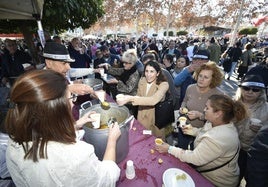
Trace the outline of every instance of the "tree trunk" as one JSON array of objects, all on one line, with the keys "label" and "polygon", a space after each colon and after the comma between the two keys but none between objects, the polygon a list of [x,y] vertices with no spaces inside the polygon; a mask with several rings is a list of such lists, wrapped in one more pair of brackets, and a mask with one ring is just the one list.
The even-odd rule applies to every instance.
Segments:
[{"label": "tree trunk", "polygon": [[27,25],[27,24],[22,23],[20,29],[23,34],[25,41],[30,51],[30,55],[32,56],[33,61],[33,65],[41,64],[40,63],[40,61],[37,50],[34,44],[33,39],[33,34],[30,30],[30,29]]}]

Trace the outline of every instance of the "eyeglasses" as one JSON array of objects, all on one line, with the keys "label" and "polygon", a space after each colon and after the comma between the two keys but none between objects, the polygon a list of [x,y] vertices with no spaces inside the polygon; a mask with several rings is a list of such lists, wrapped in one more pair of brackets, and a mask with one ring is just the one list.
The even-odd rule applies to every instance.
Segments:
[{"label": "eyeglasses", "polygon": [[71,99],[73,103],[77,101],[77,99],[78,95],[76,94],[72,94],[70,98],[67,99]]},{"label": "eyeglasses", "polygon": [[133,63],[127,62],[123,62],[123,64],[131,64]]},{"label": "eyeglasses", "polygon": [[258,88],[253,88],[242,86],[242,88],[243,90],[248,91],[252,90],[254,92],[260,92],[262,90]]}]

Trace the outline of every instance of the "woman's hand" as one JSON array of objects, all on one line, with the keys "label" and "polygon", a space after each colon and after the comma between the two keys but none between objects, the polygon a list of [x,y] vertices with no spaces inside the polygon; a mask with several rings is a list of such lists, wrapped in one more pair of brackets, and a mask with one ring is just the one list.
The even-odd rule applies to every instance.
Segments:
[{"label": "woman's hand", "polygon": [[117,84],[118,82],[119,81],[115,78],[108,80],[107,83],[112,84]]},{"label": "woman's hand", "polygon": [[168,151],[168,149],[170,145],[164,142],[163,144],[159,145],[155,145],[155,148],[158,152],[163,153],[167,153]]},{"label": "woman's hand", "polygon": [[109,131],[107,143],[106,149],[104,155],[103,160],[110,160],[115,161],[116,159],[116,149],[117,139],[120,137],[121,133],[119,126],[117,122],[116,122],[109,126]]},{"label": "woman's hand", "polygon": [[249,129],[256,133],[260,130],[262,126],[260,125],[258,125],[250,124]]},{"label": "woman's hand", "polygon": [[129,102],[130,102],[132,96],[128,95],[121,95],[121,96],[116,98],[116,101],[119,106],[122,106]]},{"label": "woman's hand", "polygon": [[115,141],[120,137],[121,133],[120,128],[117,122],[113,123],[113,124],[109,126],[109,133],[108,137],[109,141]]},{"label": "woman's hand", "polygon": [[182,129],[183,134],[185,134],[193,136],[194,134],[193,128],[191,124],[187,124],[189,125],[185,125],[181,127]]},{"label": "woman's hand", "polygon": [[98,65],[99,69],[102,68],[106,68],[104,69],[108,70],[110,66],[111,65],[107,63],[103,63]]},{"label": "woman's hand", "polygon": [[83,127],[83,125],[89,122],[94,122],[95,120],[90,117],[90,115],[96,113],[95,111],[90,111],[86,113],[82,116],[82,117],[77,120],[75,125],[75,129],[77,129],[77,130]]},{"label": "woman's hand", "polygon": [[202,112],[191,110],[193,111],[189,111],[187,114],[188,118],[191,120],[197,119],[197,118],[201,119],[201,118],[203,114],[204,113],[200,113]]}]

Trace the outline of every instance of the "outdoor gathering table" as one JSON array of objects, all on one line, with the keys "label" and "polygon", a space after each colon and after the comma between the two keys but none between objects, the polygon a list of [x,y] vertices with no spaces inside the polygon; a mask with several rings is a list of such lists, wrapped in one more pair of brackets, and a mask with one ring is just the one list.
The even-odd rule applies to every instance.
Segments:
[{"label": "outdoor gathering table", "polygon": [[[117,187],[162,187],[163,183],[162,176],[166,169],[173,168],[177,168],[182,170],[189,174],[192,178],[195,184],[195,187],[210,187],[215,186],[195,170],[188,164],[183,162],[171,155],[167,153],[160,153],[154,149],[155,143],[154,144],[155,137],[152,135],[144,135],[143,133],[144,127],[136,120],[134,120],[134,124],[130,125],[129,134],[129,152],[126,158],[118,164],[121,170],[120,177],[117,183]],[[134,164],[136,175],[134,179],[130,180],[126,178],[126,164],[128,160],[132,160]],[[163,160],[162,164],[157,163],[159,158]],[[151,149],[155,150],[151,153]]]},{"label": "outdoor gathering table", "polygon": [[[214,185],[208,180],[186,163],[183,162],[171,155],[167,153],[160,153],[154,149],[155,145],[154,141],[156,137],[152,135],[146,134],[142,134],[145,129],[135,118],[131,123],[129,127],[129,151],[125,159],[118,164],[121,170],[120,177],[116,185],[118,187],[162,187],[163,183],[162,176],[165,171],[170,168],[177,168],[182,170],[189,174],[195,183],[195,187],[213,187]],[[126,178],[126,164],[128,160],[132,160],[134,164],[136,175],[134,179],[130,180]],[[105,99],[109,102],[116,102],[107,94]],[[74,109],[78,119],[78,105]],[[163,160],[162,164],[157,163],[159,158]],[[154,150],[153,154],[150,150]]]}]

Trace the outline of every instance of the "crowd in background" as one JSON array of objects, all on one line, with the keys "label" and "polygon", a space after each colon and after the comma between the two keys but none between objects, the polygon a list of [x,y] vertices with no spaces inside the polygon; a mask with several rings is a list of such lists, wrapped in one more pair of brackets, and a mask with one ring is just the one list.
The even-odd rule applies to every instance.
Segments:
[{"label": "crowd in background", "polygon": [[[221,126],[227,136],[215,136],[215,134],[209,134],[217,148],[213,152],[228,154],[223,156],[232,158],[230,162],[232,172],[227,165],[220,166],[224,169],[211,174],[202,174],[218,186],[237,186],[243,177],[250,181],[247,174],[247,160],[250,160],[249,165],[256,161],[257,157],[253,161],[248,157],[249,149],[261,127],[252,127],[250,118],[260,119],[263,126],[268,126],[267,107],[267,82],[268,46],[267,39],[252,38],[245,35],[237,39],[234,45],[230,46],[228,38],[207,37],[193,38],[182,37],[175,40],[160,40],[143,36],[137,40],[131,39],[104,40],[100,39],[90,39],[86,40],[75,37],[68,41],[64,41],[58,36],[51,37],[47,34],[46,43],[54,42],[65,46],[73,62],[67,63],[68,70],[81,68],[90,69],[95,73],[95,78],[102,78],[101,69],[104,69],[105,73],[115,77],[108,83],[106,92],[116,99],[117,94],[125,95],[119,99],[121,105],[126,105],[145,128],[151,130],[155,136],[165,139],[167,129],[158,129],[155,125],[154,107],[159,102],[165,100],[167,93],[171,94],[174,100],[174,110],[181,110],[185,107],[189,110],[187,115],[191,126],[191,132],[186,129],[181,128],[178,135],[179,144],[167,145],[157,148],[161,152],[167,152],[185,161],[207,171],[206,162],[212,161],[214,165],[222,161],[221,155],[211,156],[211,160],[199,160],[209,158],[198,157],[198,151],[202,152],[210,149],[205,142],[210,138],[202,140],[205,131],[217,133],[221,130],[216,130],[215,126]],[[6,40],[2,41],[0,53],[1,81],[1,87],[11,87],[14,79],[37,66],[32,60],[29,50],[23,41]],[[238,81],[237,99],[233,100],[228,95],[225,90],[220,90],[219,87],[225,78],[228,82],[232,77]],[[45,52],[39,41],[35,39],[35,44],[40,56],[40,62],[44,63]],[[217,141],[222,141],[234,133],[238,136],[232,136],[234,144],[223,145]],[[185,145],[180,145],[185,134],[192,137],[186,141]],[[218,180],[215,178],[224,176],[223,172],[230,180]],[[220,151],[221,145],[226,150],[232,149],[229,153]],[[230,111],[225,110],[224,100]],[[186,158],[187,154],[191,154],[193,158],[189,157]],[[214,115],[220,117],[215,120]],[[238,109],[236,105],[243,107]],[[239,173],[238,164],[240,168],[240,177]],[[28,68],[24,64],[29,64]],[[243,115],[238,112],[243,111]]]}]

